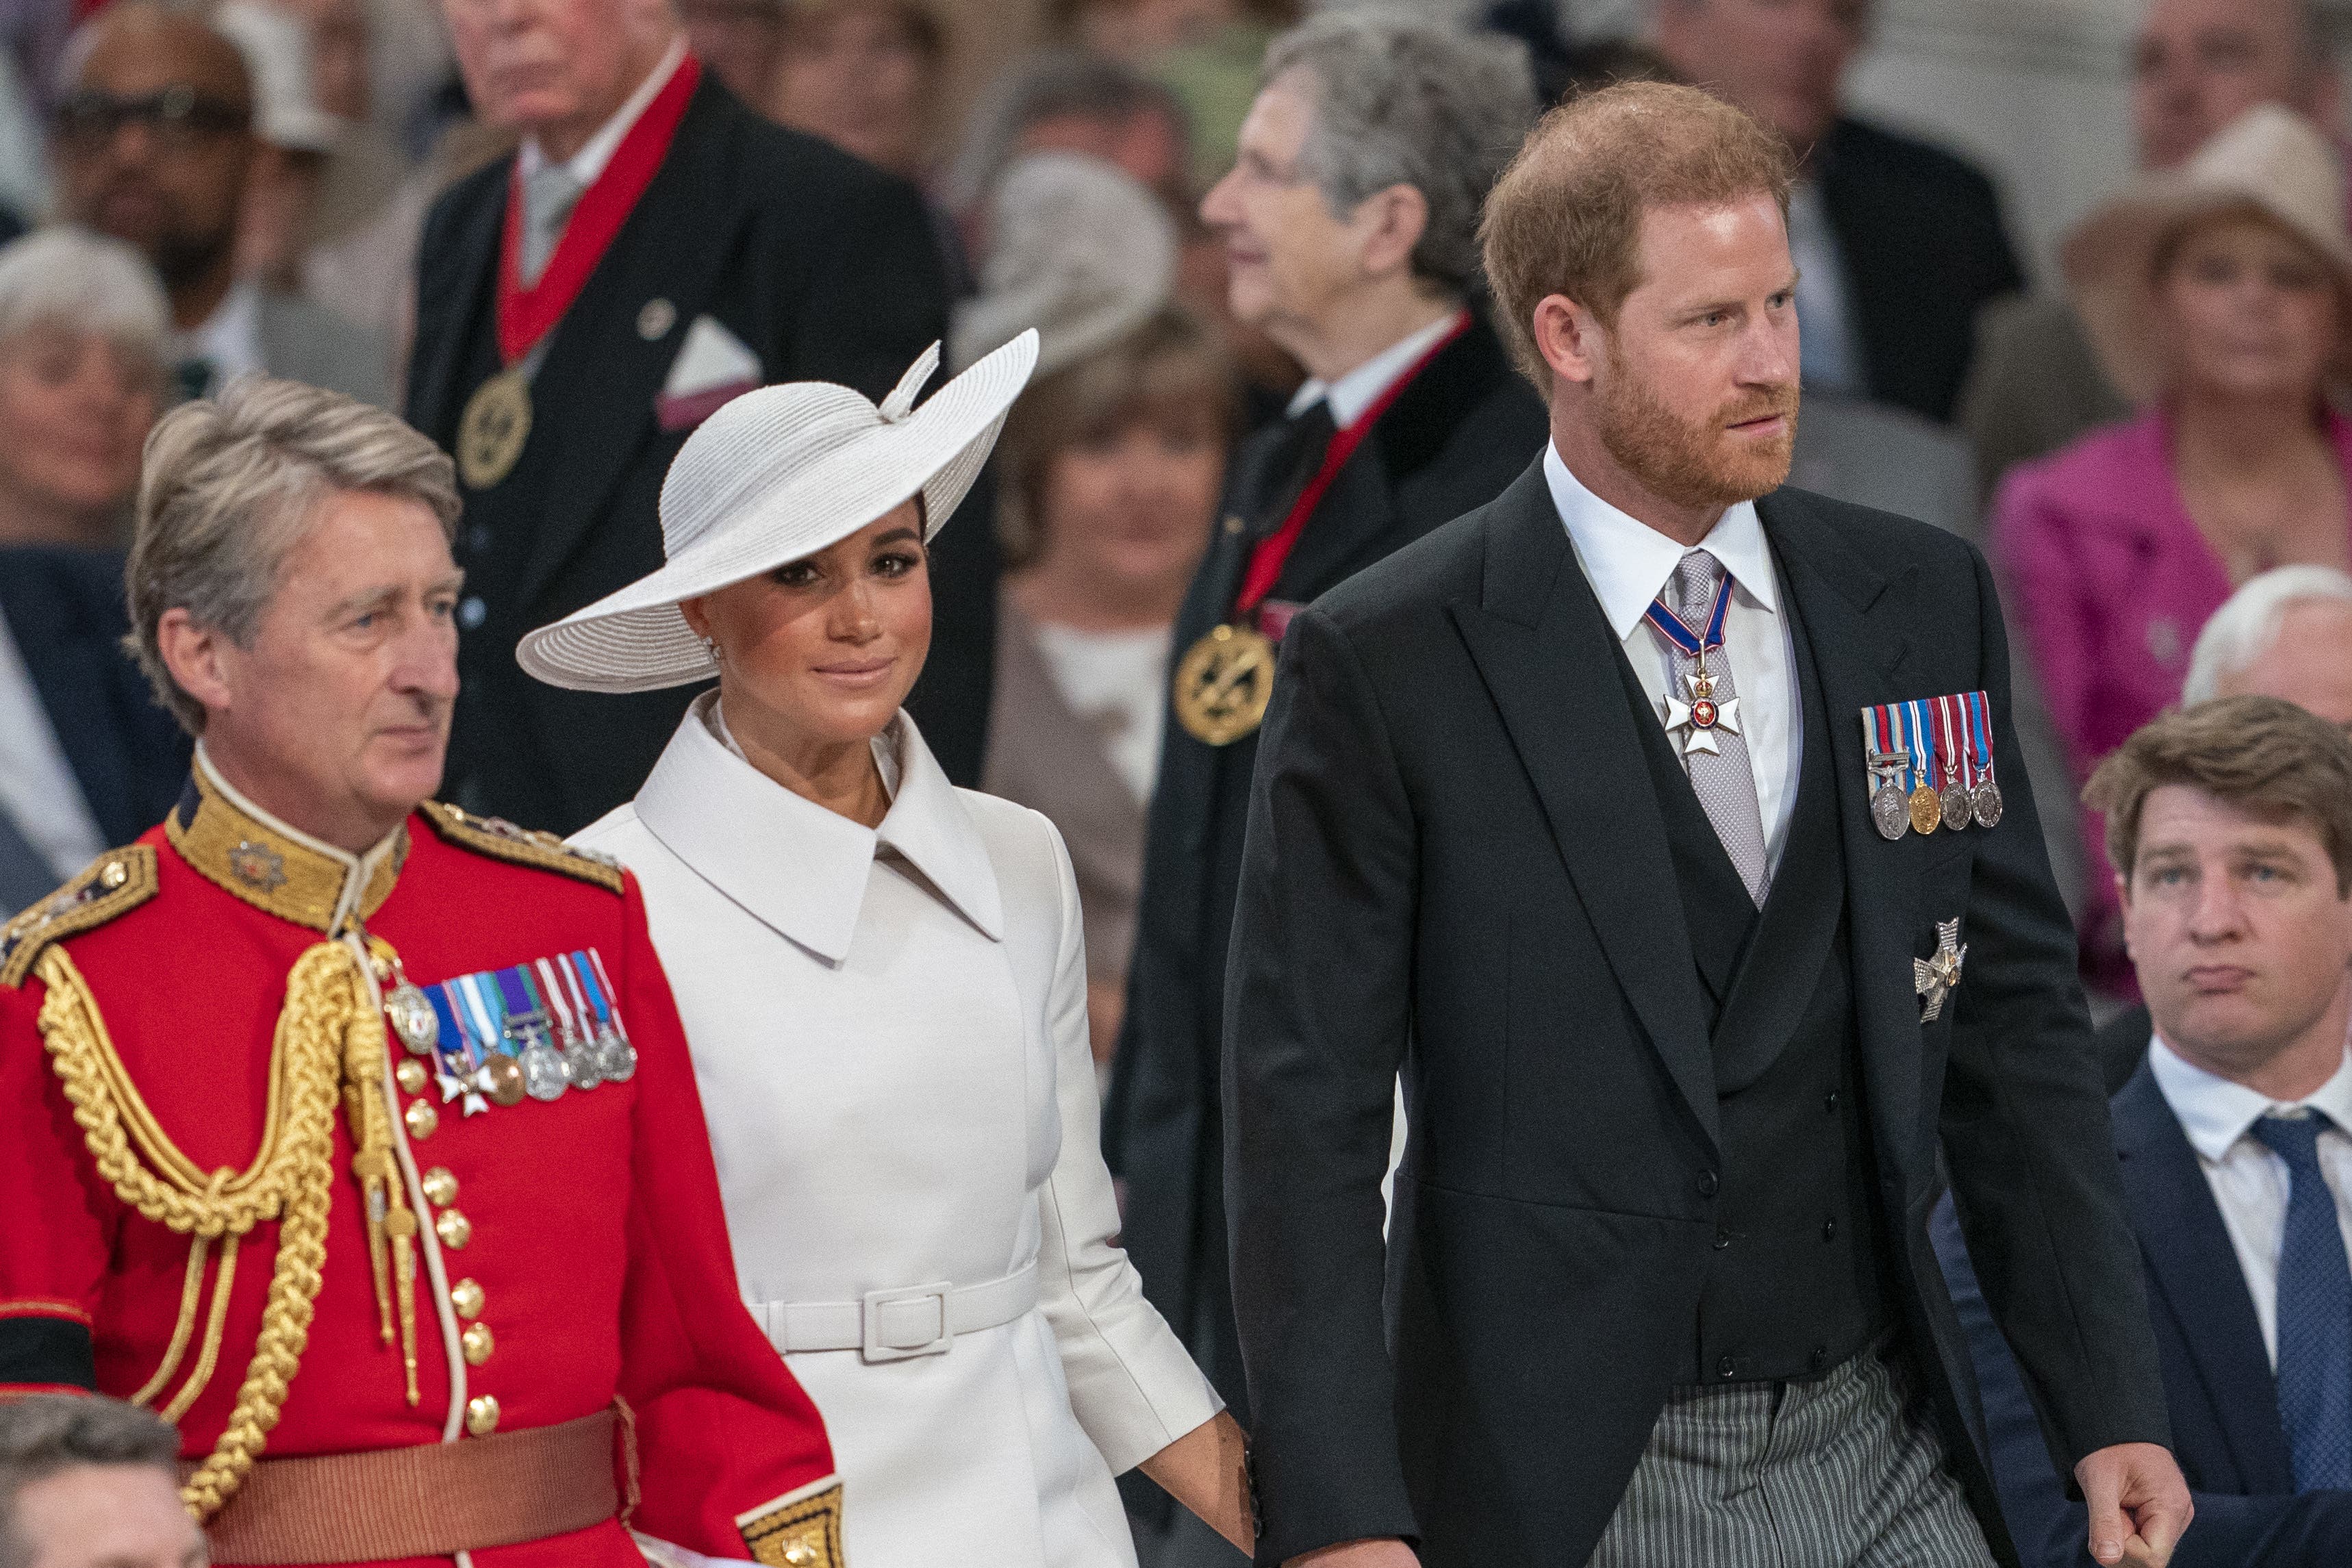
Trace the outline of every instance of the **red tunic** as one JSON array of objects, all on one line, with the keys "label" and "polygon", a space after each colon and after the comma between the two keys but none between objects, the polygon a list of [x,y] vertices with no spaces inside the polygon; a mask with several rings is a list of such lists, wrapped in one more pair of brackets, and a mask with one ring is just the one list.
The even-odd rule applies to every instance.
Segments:
[{"label": "red tunic", "polygon": [[[420,1261],[415,1292],[420,1403],[407,1403],[399,1345],[384,1346],[348,1126],[339,1110],[326,1260],[305,1352],[264,1459],[439,1443],[470,1398],[494,1396],[500,1433],[568,1421],[625,1400],[635,1414],[641,1494],[634,1527],[714,1557],[750,1556],[737,1519],[826,1483],[834,1466],[819,1415],[742,1307],[687,1045],[634,882],[543,842],[499,847],[488,832],[411,816],[406,858],[365,930],[392,946],[419,985],[592,948],[601,956],[640,1063],[634,1079],[467,1115],[431,1087],[397,1097],[415,1170],[456,1178],[445,1205],[410,1199],[438,1240],[447,1281],[490,1329],[494,1343],[478,1366],[444,1353],[445,1335],[465,1328]],[[46,987],[30,976],[0,995],[0,1389],[68,1384],[128,1396],[156,1372],[178,1317],[191,1243],[125,1205],[96,1172],[37,1024]],[[59,942],[86,980],[129,1077],[172,1142],[201,1168],[247,1168],[262,1137],[272,1043],[290,968],[323,931],[265,910],[221,868],[207,876],[159,826],[140,841],[154,850],[153,894]],[[181,1423],[188,1459],[209,1455],[234,1405],[262,1315],[278,1226],[265,1222],[244,1239],[216,1372]],[[471,1553],[481,1568],[636,1568],[641,1556],[617,1520],[585,1531]],[[184,826],[208,812],[277,853],[310,854],[235,808],[208,784],[174,814]],[[283,903],[306,890],[300,876],[259,900]],[[156,1405],[166,1402],[195,1360],[193,1347]]]}]

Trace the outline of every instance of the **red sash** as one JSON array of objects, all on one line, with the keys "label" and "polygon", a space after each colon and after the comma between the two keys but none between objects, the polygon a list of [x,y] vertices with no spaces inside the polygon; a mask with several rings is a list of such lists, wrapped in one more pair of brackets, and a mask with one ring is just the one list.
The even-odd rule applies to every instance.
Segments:
[{"label": "red sash", "polygon": [[1255,546],[1230,622],[1241,625],[1274,588],[1307,521],[1346,462],[1380,418],[1438,354],[1462,336],[1470,324],[1470,312],[1460,310],[1450,328],[1353,422],[1335,434],[1317,471],[1301,491],[1281,527]]},{"label": "red sash", "polygon": [[497,332],[502,358],[509,365],[520,360],[552,329],[575,300],[661,164],[699,80],[700,63],[688,54],[625,134],[600,175],[582,195],[539,279],[527,289],[520,283],[519,260],[523,212],[520,159],[511,178],[503,227],[497,293]]}]

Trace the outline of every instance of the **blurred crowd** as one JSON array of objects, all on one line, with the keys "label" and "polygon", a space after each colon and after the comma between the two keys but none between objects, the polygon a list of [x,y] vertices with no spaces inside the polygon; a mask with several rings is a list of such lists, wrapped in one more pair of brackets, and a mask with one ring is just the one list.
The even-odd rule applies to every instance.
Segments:
[{"label": "blurred crowd", "polygon": [[[931,336],[959,369],[1034,327],[1043,334],[1036,378],[1012,412],[975,519],[940,542],[936,645],[911,707],[951,776],[1045,812],[1067,840],[1086,911],[1092,1026],[1136,1258],[1159,1305],[1232,1402],[1243,1398],[1223,1300],[1213,1048],[1246,768],[1173,731],[1171,666],[1233,605],[1271,617],[1496,493],[1543,449],[1544,411],[1508,364],[1478,271],[1480,204],[1537,112],[1592,86],[1637,77],[1698,84],[1756,115],[1801,160],[1789,216],[1804,352],[1794,485],[1931,521],[1982,547],[2004,593],[2025,760],[2100,1016],[2122,1018],[2119,1083],[2149,1032],[2104,816],[2080,798],[2100,763],[2167,709],[2232,693],[2276,696],[2352,727],[2352,268],[2342,79],[2313,0],[2143,0],[2128,63],[2138,175],[2068,233],[2051,276],[2030,281],[1992,180],[1963,155],[1847,110],[1844,79],[1872,38],[1873,0],[1656,0],[1638,35],[1594,41],[1543,0],[1508,0],[1382,34],[1295,0],[1048,0],[1043,38],[971,96],[961,63],[999,24],[991,5],[942,0],[13,0],[0,14],[0,917],[170,810],[189,744],[122,653],[121,558],[147,432],[163,412],[252,371],[314,384],[397,412],[453,448],[467,477],[465,667],[448,798],[535,827],[571,833],[629,795],[672,731],[688,693],[584,710],[513,670],[516,639],[659,562],[655,496],[676,438],[734,392],[762,380],[835,378],[877,396]],[[628,155],[567,132],[604,69],[626,95],[680,44],[740,110],[797,134],[709,165],[761,217],[708,258],[694,206],[656,236],[613,241],[629,297],[591,277],[575,307],[617,323],[593,354],[547,337],[491,348],[491,259],[522,294],[562,277],[577,184],[539,234],[537,175]],[[613,447],[601,489],[530,456],[479,482],[467,390],[507,363],[533,374],[536,409]],[[1263,546],[1321,458],[1360,437],[1346,531],[1315,534],[1248,598]],[[1146,1560],[1213,1562],[1222,1546],[1136,1493]],[[767,338],[688,302],[703,262],[758,309]],[[499,233],[511,176],[529,234]],[[637,392],[636,343],[666,345]]]}]

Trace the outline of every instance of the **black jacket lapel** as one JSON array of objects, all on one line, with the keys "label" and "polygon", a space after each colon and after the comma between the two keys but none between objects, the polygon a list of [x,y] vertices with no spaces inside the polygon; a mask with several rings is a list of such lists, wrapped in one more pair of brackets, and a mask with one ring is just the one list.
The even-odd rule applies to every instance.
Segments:
[{"label": "black jacket lapel", "polygon": [[2124,1193],[2138,1234],[2153,1294],[2173,1314],[2210,1407],[2223,1430],[2248,1492],[2286,1494],[2295,1489],[2291,1456],[2276,1410],[2276,1389],[2255,1312],[2232,1245],[2194,1152],[2145,1062],[2110,1104]]},{"label": "black jacket lapel", "polygon": [[[1899,623],[1900,591],[1815,515],[1801,492],[1781,491],[1763,499],[1759,509],[1812,649],[1828,729],[1826,743],[1834,770],[1846,882],[1853,989],[1878,1147],[1919,1164],[1934,1146],[1933,1126],[1922,1129],[1918,1005],[1908,944],[1914,916],[1905,879],[1873,872],[1891,849],[1870,825],[1868,773],[1860,738],[1860,711],[1880,700],[1908,658],[1910,644]],[[1911,1191],[1923,1190],[1934,1174],[1925,1168],[1901,1173]]]},{"label": "black jacket lapel", "polygon": [[470,354],[480,340],[478,332],[464,329],[490,310],[505,202],[514,162],[510,154],[457,185],[420,249],[415,358],[410,368],[405,416],[409,423],[446,446],[452,445],[464,402],[471,395]]},{"label": "black jacket lapel", "polygon": [[1717,1097],[1705,1016],[1660,813],[1617,669],[1620,649],[1574,557],[1538,461],[1497,499],[1487,512],[1485,577],[1479,603],[1452,605],[1451,611],[1542,805],[1559,850],[1617,980],[1706,1135],[1717,1139]]}]

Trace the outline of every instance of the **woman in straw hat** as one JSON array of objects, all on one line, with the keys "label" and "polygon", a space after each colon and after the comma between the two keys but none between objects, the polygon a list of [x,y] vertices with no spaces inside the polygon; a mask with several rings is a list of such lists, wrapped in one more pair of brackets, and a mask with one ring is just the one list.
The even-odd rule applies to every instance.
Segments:
[{"label": "woman in straw hat", "polygon": [[[2143,408],[2138,416],[2011,474],[1997,500],[1991,541],[2079,784],[2100,759],[2179,696],[2199,627],[2243,579],[2283,563],[2352,564],[2352,426],[2330,405],[2352,363],[2352,234],[2347,234],[2343,174],[2323,133],[2284,108],[2263,105],[2231,123],[2179,172],[2149,175],[2070,235],[2062,257],[2079,309],[2109,374]],[[2096,818],[2086,816],[2084,839],[2093,860],[2084,931],[2087,966],[2116,990],[2130,983]]]},{"label": "woman in straw hat", "polygon": [[1050,823],[1028,809],[951,786],[901,707],[930,639],[927,543],[966,495],[1036,359],[1034,331],[987,356],[915,410],[938,353],[926,354],[879,407],[841,386],[801,383],[745,394],[698,427],[672,465],[660,500],[667,563],[646,579],[523,640],[520,661],[537,678],[573,689],[631,692],[710,679],[637,797],[579,836],[635,870],[685,1021],[705,1100],[744,1299],[825,1415],[843,1479],[846,1559],[860,1568],[936,1568],[944,1563],[1127,1568],[1135,1561],[1112,1475],[1138,1465],[1239,1545],[1251,1539],[1240,1434],[1113,1244],[1119,1220],[1098,1147],[1079,907],[1069,859]]}]

